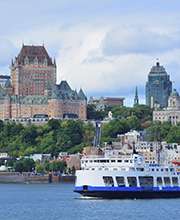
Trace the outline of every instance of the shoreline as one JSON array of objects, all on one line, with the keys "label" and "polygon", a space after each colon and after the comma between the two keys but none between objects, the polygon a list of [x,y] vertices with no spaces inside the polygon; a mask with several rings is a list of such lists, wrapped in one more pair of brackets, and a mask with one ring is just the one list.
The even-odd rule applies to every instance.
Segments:
[{"label": "shoreline", "polygon": [[52,176],[52,174],[51,174],[44,176],[30,176],[30,173],[25,172],[21,174],[16,172],[17,173],[0,173],[0,184],[3,183],[3,184],[5,183],[9,184],[14,183],[29,184],[33,184],[52,183],[75,183],[75,176]]}]

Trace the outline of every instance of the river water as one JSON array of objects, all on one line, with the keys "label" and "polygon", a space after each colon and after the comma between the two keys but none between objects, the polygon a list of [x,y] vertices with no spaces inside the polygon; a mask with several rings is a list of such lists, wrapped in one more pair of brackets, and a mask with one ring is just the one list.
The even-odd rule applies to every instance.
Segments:
[{"label": "river water", "polygon": [[25,219],[23,220],[36,219],[48,219],[87,220],[104,220],[125,219],[140,220],[138,219],[155,220],[162,220],[180,219],[180,199],[149,199],[143,200],[139,199],[135,200],[113,200],[85,198],[78,194],[73,192],[74,188],[74,184],[66,183],[68,184],[0,184],[0,220],[13,219],[18,220]]}]

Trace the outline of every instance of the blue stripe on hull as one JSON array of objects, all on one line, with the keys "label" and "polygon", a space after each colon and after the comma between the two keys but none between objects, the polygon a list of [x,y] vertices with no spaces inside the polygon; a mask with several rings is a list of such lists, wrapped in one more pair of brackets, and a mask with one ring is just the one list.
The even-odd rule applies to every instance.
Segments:
[{"label": "blue stripe on hull", "polygon": [[159,187],[149,187],[145,188],[141,187],[96,187],[88,186],[87,190],[83,190],[83,186],[79,187],[75,187],[75,192],[79,193],[84,196],[98,197],[105,198],[122,199],[145,198],[179,198],[180,196],[180,187],[162,187],[162,190],[159,189]]},{"label": "blue stripe on hull", "polygon": [[[180,187],[162,187],[160,190],[159,187],[99,187],[87,186],[87,191],[180,191]],[[75,191],[81,191],[83,190],[83,186],[79,186],[81,187],[75,187]]]}]

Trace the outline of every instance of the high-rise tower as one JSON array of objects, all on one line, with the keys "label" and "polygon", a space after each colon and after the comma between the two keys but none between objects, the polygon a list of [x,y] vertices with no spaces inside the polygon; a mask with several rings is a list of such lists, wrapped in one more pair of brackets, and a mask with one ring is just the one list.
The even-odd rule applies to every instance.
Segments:
[{"label": "high-rise tower", "polygon": [[52,60],[49,56],[44,46],[28,46],[22,45],[22,47],[17,57],[15,57],[15,61],[12,60],[10,68],[11,70],[11,78],[12,86],[14,89],[14,94],[18,96],[18,98],[22,99],[26,97],[28,95],[44,95],[44,90],[47,83],[49,82],[51,87],[53,87],[56,81],[56,65],[55,60],[53,63]]},{"label": "high-rise tower", "polygon": [[153,107],[156,101],[161,106],[166,108],[168,105],[168,98],[172,91],[172,82],[170,81],[170,77],[166,72],[165,68],[162,65],[161,67],[158,61],[155,66],[152,67],[148,75],[148,81],[146,84],[146,105]]}]

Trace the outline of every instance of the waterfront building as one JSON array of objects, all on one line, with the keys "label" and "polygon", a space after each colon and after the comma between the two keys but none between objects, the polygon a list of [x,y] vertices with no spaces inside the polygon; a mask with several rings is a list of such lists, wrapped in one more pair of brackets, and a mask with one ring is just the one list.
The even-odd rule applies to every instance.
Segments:
[{"label": "waterfront building", "polygon": [[162,65],[161,67],[158,61],[156,64],[157,65],[152,67],[148,75],[148,81],[146,84],[146,105],[148,105],[152,107],[157,103],[161,106],[165,108],[168,106],[168,98],[170,94],[172,91],[172,82],[170,81],[170,77],[166,72],[165,68]]},{"label": "waterfront building", "polygon": [[158,110],[157,105],[157,103],[155,103],[155,110],[153,112],[153,121],[155,121],[157,120],[162,122],[170,120],[172,125],[177,125],[180,121],[180,100],[179,93],[178,93],[175,88],[172,93],[170,95],[168,101],[168,106],[166,110],[165,109],[161,110]]},{"label": "waterfront building", "polygon": [[120,106],[121,108],[124,104],[124,102],[125,98],[111,97],[102,97],[94,99],[92,98],[94,97],[90,97],[88,104],[94,104],[96,106],[96,110],[99,110],[97,111],[101,110],[106,111],[107,107],[115,105],[116,106]]},{"label": "waterfront building", "polygon": [[52,62],[52,60],[49,56],[44,46],[25,46],[23,45],[19,54],[15,59],[15,61],[12,60],[10,68],[11,70],[11,76],[12,82],[8,78],[3,89],[0,85],[0,119],[8,121],[12,121],[19,123],[19,118],[35,118],[38,116],[42,118],[52,118],[63,119],[67,118],[86,119],[86,115],[87,99],[82,89],[77,92],[70,87],[67,81],[61,81],[58,85],[56,82],[56,61]]}]

